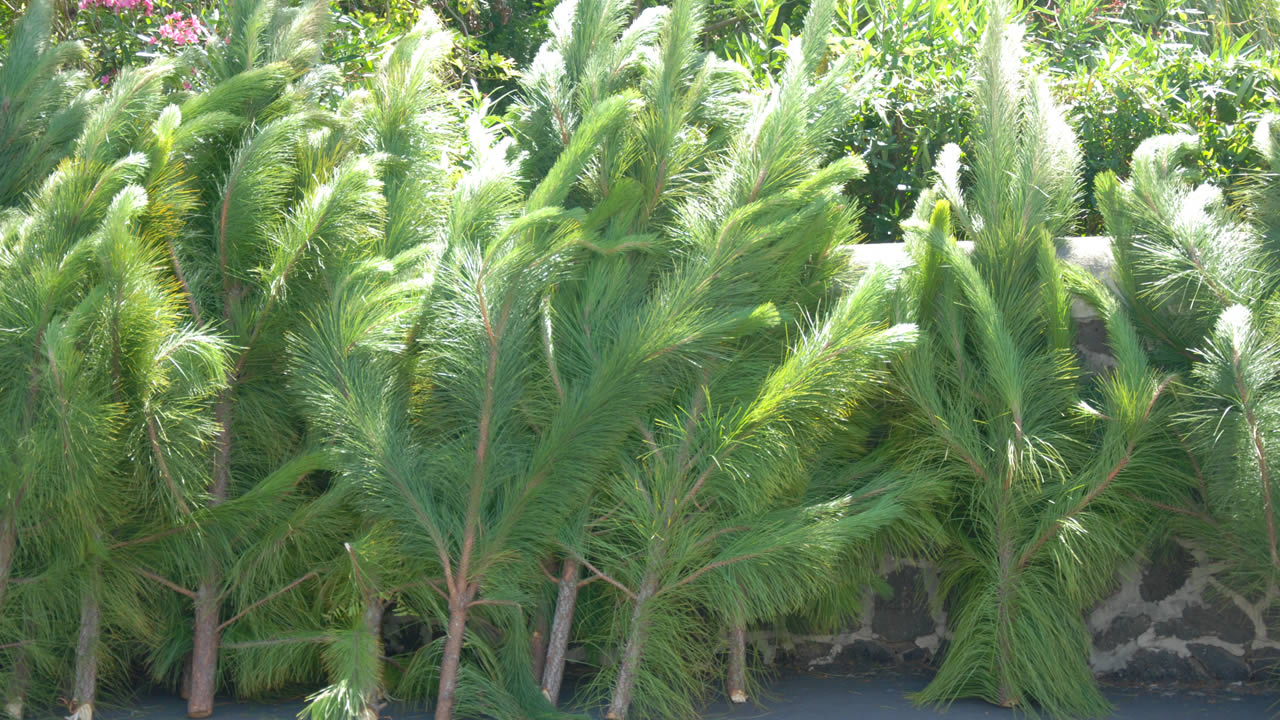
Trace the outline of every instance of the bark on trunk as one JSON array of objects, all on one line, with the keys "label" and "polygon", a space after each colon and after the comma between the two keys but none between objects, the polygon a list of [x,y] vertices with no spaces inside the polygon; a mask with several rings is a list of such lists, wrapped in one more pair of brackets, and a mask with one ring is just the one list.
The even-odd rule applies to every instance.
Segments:
[{"label": "bark on trunk", "polygon": [[656,574],[650,573],[645,579],[642,588],[635,598],[629,634],[625,647],[614,690],[606,717],[607,720],[625,720],[633,696],[639,665],[647,639],[648,627],[648,603],[656,592],[658,580]]},{"label": "bark on trunk", "polygon": [[579,563],[575,560],[566,557],[563,563],[554,618],[547,649],[541,687],[544,695],[553,705],[557,704],[563,678],[567,651],[576,605],[580,570]]},{"label": "bark on trunk", "polygon": [[[11,720],[22,720],[24,712],[26,694],[31,680],[31,667],[29,658],[25,650],[19,648],[15,663],[14,673],[5,700],[5,712]],[[28,635],[32,635],[32,630],[28,628]]]},{"label": "bark on trunk", "polygon": [[11,509],[0,515],[0,608],[4,607],[4,599],[9,581],[17,545],[16,520]]},{"label": "bark on trunk", "polygon": [[534,628],[531,639],[532,676],[535,682],[540,684],[544,675],[547,650],[547,639],[549,631],[545,608],[539,607],[535,613]]},{"label": "bark on trunk", "polygon": [[[365,611],[363,616],[364,630],[373,636],[375,650],[380,660],[382,653],[381,628],[386,604],[381,598],[373,597],[366,599]],[[380,685],[376,685],[366,688],[362,699],[363,707],[357,720],[377,720],[383,704],[383,691]]]},{"label": "bark on trunk", "polygon": [[185,659],[180,678],[179,694],[182,700],[189,700],[191,695],[192,669],[193,662],[192,656],[189,652]]},{"label": "bark on trunk", "polygon": [[438,692],[434,716],[435,720],[451,720],[455,707],[458,676],[469,605],[474,596],[476,588],[473,584],[463,590],[460,597],[450,598],[450,613],[445,646],[441,662]]},{"label": "bark on trunk", "polygon": [[83,592],[79,636],[77,645],[72,702],[73,713],[68,720],[92,720],[96,695],[96,686],[98,667],[99,644],[101,633],[101,610],[95,590],[96,583],[91,583]]},{"label": "bark on trunk", "polygon": [[730,702],[739,704],[747,702],[748,698],[746,690],[746,630],[744,624],[736,623],[730,628],[728,637],[729,651],[728,674],[727,680]]},{"label": "bark on trunk", "polygon": [[[216,689],[219,646],[220,605],[219,601],[220,571],[215,558],[210,558],[208,572],[197,588],[195,602],[193,643],[188,716],[192,718],[204,718],[212,715]],[[213,475],[209,504],[214,507],[227,499],[230,487],[232,442],[231,414],[233,397],[232,387],[222,390],[215,405],[215,419],[218,425],[214,456]],[[233,386],[236,378],[229,378]]]},{"label": "bark on trunk", "polygon": [[1013,708],[1020,704],[1019,700],[1010,683],[1012,648],[1009,635],[1009,629],[1011,624],[1009,595],[1011,590],[1011,584],[1015,581],[1014,552],[1006,538],[1003,508],[996,518],[995,534],[999,556],[998,590],[997,594],[998,614],[996,669],[999,681],[998,696],[998,706],[1006,708]]},{"label": "bark on trunk", "polygon": [[220,604],[218,598],[218,584],[216,575],[211,575],[201,582],[196,590],[191,676],[187,715],[192,718],[206,718],[212,714],[216,689],[217,667],[219,644]]}]

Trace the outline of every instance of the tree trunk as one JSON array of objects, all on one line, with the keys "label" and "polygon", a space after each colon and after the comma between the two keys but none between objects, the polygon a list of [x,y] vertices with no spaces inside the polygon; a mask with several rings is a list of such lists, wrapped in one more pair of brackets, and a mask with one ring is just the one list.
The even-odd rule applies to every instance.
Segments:
[{"label": "tree trunk", "polygon": [[4,599],[9,581],[17,545],[17,525],[13,510],[9,509],[0,515],[0,608],[4,607]]},{"label": "tree trunk", "polygon": [[997,597],[998,613],[996,668],[999,681],[998,696],[1000,707],[1013,708],[1020,704],[1019,700],[1010,683],[1012,649],[1009,631],[1011,622],[1009,593],[1011,589],[1011,584],[1015,581],[1014,552],[1006,536],[1003,506],[997,513],[995,532],[999,561]]},{"label": "tree trunk", "polygon": [[213,574],[201,582],[196,590],[191,675],[187,715],[192,718],[206,718],[212,714],[216,689],[220,614],[217,575]]},{"label": "tree trunk", "polygon": [[729,630],[728,641],[729,648],[728,675],[727,681],[729,697],[732,703],[740,704],[747,702],[748,698],[746,690],[746,633],[745,624],[735,622]]},{"label": "tree trunk", "polygon": [[[67,720],[93,720],[99,653],[99,644],[101,633],[101,611],[96,591],[98,583],[91,581],[86,587],[83,593],[79,636],[77,645],[72,702],[73,713]],[[98,570],[94,569],[95,581]]]},{"label": "tree trunk", "polygon": [[[5,700],[5,712],[11,720],[22,720],[26,695],[31,679],[31,664],[27,654],[23,648],[18,648],[13,675]],[[28,620],[28,637],[34,633]]]},{"label": "tree trunk", "polygon": [[[445,645],[440,667],[439,686],[434,716],[435,720],[452,720],[454,710],[461,654],[466,626],[469,605],[476,591],[476,585],[470,584],[461,593],[461,597],[451,597],[449,602],[450,612]],[[459,582],[464,582],[463,578],[458,578]]]},{"label": "tree trunk", "polygon": [[658,580],[657,574],[651,571],[646,577],[643,585],[635,600],[629,632],[610,705],[606,716],[606,720],[625,720],[634,691],[639,665],[647,639],[648,627],[648,603],[657,590]]},{"label": "tree trunk", "polygon": [[531,639],[531,645],[532,675],[535,682],[540,683],[544,674],[547,651],[547,637],[549,632],[545,608],[540,606],[535,613],[534,628]]},{"label": "tree trunk", "polygon": [[193,662],[192,656],[189,652],[185,658],[180,677],[179,694],[182,700],[189,700],[191,695],[192,669]]},{"label": "tree trunk", "polygon": [[576,606],[580,570],[578,561],[567,557],[563,562],[554,617],[546,654],[546,660],[541,683],[543,693],[553,706],[557,704],[562,683],[570,634]]},{"label": "tree trunk", "polygon": [[[376,651],[381,663],[382,649],[381,630],[386,604],[382,599],[375,596],[366,599],[363,617],[363,629],[372,635]],[[379,712],[383,705],[383,691],[381,686],[375,683],[372,687],[366,688],[362,700],[363,706],[357,720],[378,720]]]},{"label": "tree trunk", "polygon": [[[217,666],[219,651],[220,604],[219,599],[220,574],[216,558],[210,557],[208,572],[198,585],[195,598],[193,643],[188,716],[192,718],[208,718],[213,711],[217,680]],[[231,413],[233,396],[232,386],[221,391],[214,408],[218,430],[215,447],[212,484],[209,504],[214,507],[227,499],[230,488],[232,441]],[[230,385],[234,385],[235,378],[229,378]]]}]

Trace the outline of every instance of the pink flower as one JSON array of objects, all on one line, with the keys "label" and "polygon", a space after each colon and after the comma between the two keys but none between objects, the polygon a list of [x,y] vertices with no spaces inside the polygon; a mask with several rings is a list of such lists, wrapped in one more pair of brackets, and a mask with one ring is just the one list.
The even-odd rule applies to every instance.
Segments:
[{"label": "pink flower", "polygon": [[95,8],[102,8],[118,14],[136,10],[140,5],[148,16],[152,14],[154,9],[153,0],[79,0],[78,6],[80,10],[87,10]]},{"label": "pink flower", "polygon": [[168,14],[165,18],[166,23],[158,29],[159,35],[175,45],[180,46],[198,43],[209,33],[195,16],[185,16],[177,12]]},{"label": "pink flower", "polygon": [[109,84],[110,80],[111,79],[109,75],[103,75],[100,79],[101,85],[105,85]]},{"label": "pink flower", "polygon": [[184,81],[183,83],[184,89],[189,90],[193,87],[192,86],[190,82],[188,82]]}]

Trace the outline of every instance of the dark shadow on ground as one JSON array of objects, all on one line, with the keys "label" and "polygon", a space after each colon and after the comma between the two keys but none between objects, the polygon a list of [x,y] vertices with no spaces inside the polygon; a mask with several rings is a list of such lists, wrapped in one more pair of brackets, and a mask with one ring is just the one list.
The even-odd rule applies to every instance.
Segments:
[{"label": "dark shadow on ground", "polygon": [[[1027,716],[977,701],[959,701],[946,710],[914,707],[905,695],[925,687],[928,675],[885,672],[866,674],[812,673],[788,674],[769,684],[769,696],[761,704],[732,707],[720,702],[709,707],[702,716],[710,720],[912,720],[934,718],[965,720],[976,718],[1022,718]],[[1237,720],[1272,717],[1280,708],[1280,692],[1260,692],[1257,687],[1211,690],[1107,687],[1105,692],[1116,708],[1113,717],[1119,720],[1202,720],[1210,718]],[[185,717],[185,703],[176,697],[144,697],[128,708],[102,708],[98,715],[99,720],[176,720]],[[218,704],[212,720],[292,720],[303,706],[301,702],[270,704],[226,701]],[[429,711],[389,708],[382,715],[391,720],[424,720],[430,717]]]}]

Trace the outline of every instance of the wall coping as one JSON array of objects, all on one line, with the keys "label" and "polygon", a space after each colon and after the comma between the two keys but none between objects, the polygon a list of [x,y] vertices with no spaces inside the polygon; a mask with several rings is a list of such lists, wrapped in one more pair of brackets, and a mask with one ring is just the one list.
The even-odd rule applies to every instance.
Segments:
[{"label": "wall coping", "polygon": [[[1114,261],[1110,238],[1105,236],[1073,236],[1063,238],[1058,251],[1059,258],[1078,266],[1105,280],[1109,280]],[[852,246],[851,264],[856,267],[867,268],[879,266],[894,268],[903,268],[912,264],[904,243],[866,243]],[[956,244],[967,252],[972,252],[973,241],[960,241]]]}]

